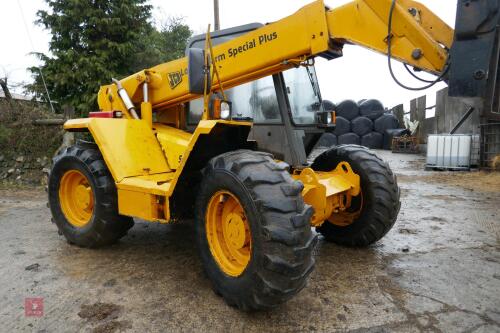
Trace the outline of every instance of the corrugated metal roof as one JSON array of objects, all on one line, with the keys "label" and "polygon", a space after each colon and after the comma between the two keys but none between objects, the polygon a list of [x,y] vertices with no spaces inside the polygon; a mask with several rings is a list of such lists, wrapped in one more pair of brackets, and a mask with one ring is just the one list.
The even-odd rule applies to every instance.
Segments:
[{"label": "corrugated metal roof", "polygon": [[[33,96],[24,95],[15,93],[11,93],[13,99],[18,100],[28,101],[32,101],[33,100]],[[5,98],[5,96],[4,92],[0,90],[0,98]],[[35,99],[36,101],[41,102],[43,101],[39,99]]]}]

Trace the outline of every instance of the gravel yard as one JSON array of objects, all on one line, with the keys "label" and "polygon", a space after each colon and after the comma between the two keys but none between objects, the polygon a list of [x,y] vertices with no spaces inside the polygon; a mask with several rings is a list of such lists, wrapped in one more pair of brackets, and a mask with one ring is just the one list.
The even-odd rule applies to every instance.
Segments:
[{"label": "gravel yard", "polygon": [[[195,248],[191,220],[168,225],[150,224],[138,221],[125,238],[112,247],[94,250],[82,249],[68,244],[50,221],[50,213],[46,206],[46,196],[42,189],[0,190],[0,318],[3,332],[118,332],[122,331],[139,332],[192,331],[207,332],[301,332],[308,331],[333,332],[500,332],[500,174],[423,171],[423,158],[415,155],[398,155],[387,152],[379,152],[397,174],[402,193],[402,208],[396,225],[382,241],[367,249],[347,249],[320,240],[316,253],[317,264],[308,285],[300,294],[284,305],[270,312],[244,313],[227,306],[211,289],[209,280],[205,277]],[[43,313],[38,317],[25,315],[25,298],[43,298]]]}]

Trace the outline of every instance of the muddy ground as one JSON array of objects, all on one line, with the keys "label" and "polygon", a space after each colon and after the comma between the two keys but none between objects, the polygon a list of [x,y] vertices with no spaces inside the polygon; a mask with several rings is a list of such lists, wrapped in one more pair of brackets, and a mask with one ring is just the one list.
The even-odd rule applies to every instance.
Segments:
[{"label": "muddy ground", "polygon": [[[167,331],[232,332],[302,332],[306,331],[395,332],[500,332],[500,174],[470,173],[424,172],[422,157],[381,152],[397,173],[402,192],[402,209],[396,225],[384,239],[374,246],[364,249],[347,249],[320,241],[316,255],[317,265],[308,285],[295,299],[272,311],[260,313],[244,313],[227,306],[222,299],[213,293],[200,265],[193,241],[191,223],[187,221],[172,225],[157,225],[138,222],[121,242],[109,248],[95,250],[81,249],[67,244],[51,223],[44,192],[39,190],[0,190],[0,331],[51,332],[163,332]],[[44,312],[42,317],[25,317],[24,302],[27,297],[44,297]]]}]

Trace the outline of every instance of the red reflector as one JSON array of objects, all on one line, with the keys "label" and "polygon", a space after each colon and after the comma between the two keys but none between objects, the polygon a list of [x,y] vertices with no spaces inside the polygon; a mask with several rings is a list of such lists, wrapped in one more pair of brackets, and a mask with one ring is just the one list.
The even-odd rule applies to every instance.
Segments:
[{"label": "red reflector", "polygon": [[89,114],[89,118],[114,118],[114,113],[112,112],[90,112]]}]

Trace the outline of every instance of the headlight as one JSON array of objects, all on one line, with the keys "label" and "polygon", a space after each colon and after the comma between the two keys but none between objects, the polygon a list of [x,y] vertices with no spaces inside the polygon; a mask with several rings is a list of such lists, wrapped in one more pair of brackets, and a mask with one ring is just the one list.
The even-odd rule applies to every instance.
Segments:
[{"label": "headlight", "polygon": [[326,118],[326,122],[327,124],[331,124],[333,121],[333,116],[331,112],[328,112]]},{"label": "headlight", "polygon": [[222,101],[220,105],[220,118],[224,120],[228,120],[230,118],[231,114],[231,108],[228,102],[224,101]]},{"label": "headlight", "polygon": [[322,124],[327,125],[331,125],[335,124],[336,120],[336,118],[335,111],[326,111],[321,113],[320,112],[320,116],[319,120]]}]

